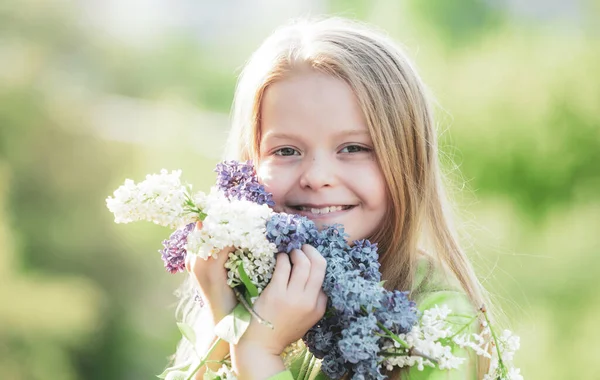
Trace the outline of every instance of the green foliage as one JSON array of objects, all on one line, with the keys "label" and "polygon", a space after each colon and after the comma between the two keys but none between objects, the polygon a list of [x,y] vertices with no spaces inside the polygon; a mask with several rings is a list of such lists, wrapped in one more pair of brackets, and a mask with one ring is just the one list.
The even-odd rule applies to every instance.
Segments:
[{"label": "green foliage", "polygon": [[222,339],[233,344],[237,344],[247,329],[251,321],[251,314],[245,307],[243,304],[239,303],[233,310],[233,311],[222,319],[215,327],[215,334]]},{"label": "green foliage", "polygon": [[246,272],[243,266],[243,262],[240,262],[238,267],[238,271],[240,275],[240,277],[250,297],[257,297],[258,295],[258,291],[257,287],[253,284],[250,278]]}]

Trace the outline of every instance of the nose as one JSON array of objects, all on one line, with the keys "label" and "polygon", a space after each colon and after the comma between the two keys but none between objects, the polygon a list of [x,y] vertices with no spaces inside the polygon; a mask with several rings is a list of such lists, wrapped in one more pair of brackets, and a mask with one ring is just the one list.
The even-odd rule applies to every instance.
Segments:
[{"label": "nose", "polygon": [[334,185],[336,176],[335,171],[335,163],[328,157],[324,154],[317,154],[305,161],[300,180],[301,187],[316,190],[325,187],[330,187]]}]

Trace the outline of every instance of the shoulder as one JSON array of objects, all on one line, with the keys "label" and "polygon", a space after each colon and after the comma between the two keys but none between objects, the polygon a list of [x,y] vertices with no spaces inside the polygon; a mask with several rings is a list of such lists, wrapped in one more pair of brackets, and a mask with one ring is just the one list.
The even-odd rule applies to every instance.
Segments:
[{"label": "shoulder", "polygon": [[453,312],[475,314],[477,310],[455,277],[437,260],[433,257],[423,252],[419,256],[416,265],[413,282],[411,289],[411,297],[416,303],[419,310],[423,311],[431,308],[436,305],[440,306],[445,305],[449,307]]}]

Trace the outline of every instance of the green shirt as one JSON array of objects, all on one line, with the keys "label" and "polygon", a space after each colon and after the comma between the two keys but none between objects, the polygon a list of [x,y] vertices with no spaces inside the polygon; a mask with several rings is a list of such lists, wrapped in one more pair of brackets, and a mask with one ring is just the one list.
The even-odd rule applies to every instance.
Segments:
[{"label": "green shirt", "polygon": [[[419,310],[423,311],[432,307],[446,305],[455,313],[475,315],[476,311],[466,295],[456,281],[424,257],[419,262],[415,278],[415,285],[412,289],[418,289],[417,295],[414,299]],[[316,358],[299,342],[294,350],[290,350],[286,357],[288,370],[278,373],[267,380],[328,380],[327,376],[320,371],[320,360]],[[442,370],[426,366],[421,372],[416,366],[408,369],[401,375],[401,379],[418,380],[475,380],[477,376],[475,356],[458,347],[453,347],[453,354],[467,359],[458,369],[448,370]],[[473,326],[473,333],[476,327],[475,322]]]}]

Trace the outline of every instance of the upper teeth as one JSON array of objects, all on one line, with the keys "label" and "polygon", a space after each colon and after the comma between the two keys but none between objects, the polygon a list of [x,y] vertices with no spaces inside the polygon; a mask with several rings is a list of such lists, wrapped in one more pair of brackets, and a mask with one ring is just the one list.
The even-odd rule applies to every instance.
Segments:
[{"label": "upper teeth", "polygon": [[324,214],[339,211],[343,209],[343,206],[332,206],[321,208],[308,208],[300,206],[301,210],[305,211],[309,211],[314,214]]}]

